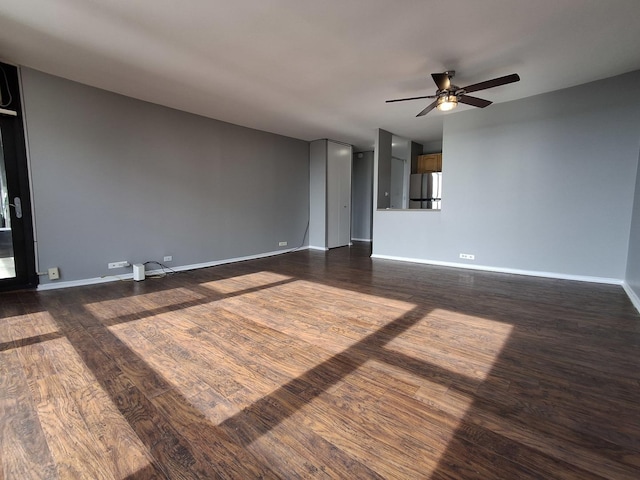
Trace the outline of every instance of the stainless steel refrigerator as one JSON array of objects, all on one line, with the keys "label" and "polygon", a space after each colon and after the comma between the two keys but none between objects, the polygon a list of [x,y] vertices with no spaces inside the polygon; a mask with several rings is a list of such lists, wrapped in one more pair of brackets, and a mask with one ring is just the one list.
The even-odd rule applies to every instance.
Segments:
[{"label": "stainless steel refrigerator", "polygon": [[429,172],[431,173],[413,174],[410,176],[409,205],[409,209],[441,209],[442,172]]}]

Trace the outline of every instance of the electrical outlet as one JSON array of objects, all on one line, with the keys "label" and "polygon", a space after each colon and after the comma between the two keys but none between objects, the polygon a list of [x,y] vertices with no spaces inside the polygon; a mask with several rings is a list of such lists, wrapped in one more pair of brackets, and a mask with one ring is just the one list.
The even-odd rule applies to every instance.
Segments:
[{"label": "electrical outlet", "polygon": [[462,259],[473,260],[475,259],[475,255],[474,254],[470,254],[460,253],[459,256]]},{"label": "electrical outlet", "polygon": [[164,256],[163,261],[168,262],[172,261],[172,256],[170,255],[166,255],[168,256]]},{"label": "electrical outlet", "polygon": [[49,280],[55,280],[59,279],[59,271],[58,267],[53,267],[48,269],[48,276]]},{"label": "electrical outlet", "polygon": [[108,263],[108,268],[111,269],[122,268],[127,267],[130,265],[128,261],[120,261],[116,262]]},{"label": "electrical outlet", "polygon": [[288,242],[286,241],[280,241],[279,244],[279,246],[287,246],[288,244]]}]

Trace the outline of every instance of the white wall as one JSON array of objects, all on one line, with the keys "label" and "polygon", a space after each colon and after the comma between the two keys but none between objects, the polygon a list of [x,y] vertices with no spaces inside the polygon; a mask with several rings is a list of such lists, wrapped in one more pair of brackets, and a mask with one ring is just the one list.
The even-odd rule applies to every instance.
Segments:
[{"label": "white wall", "polygon": [[472,109],[451,114],[445,118],[443,142],[443,211],[374,212],[374,255],[400,257],[422,261],[460,263],[459,253],[475,254],[475,261],[469,265],[571,276],[621,280],[625,277],[640,136],[640,71],[626,75],[508,103],[496,104],[486,109]]},{"label": "white wall", "polygon": [[173,266],[198,264],[283,250],[277,242],[287,240],[290,248],[306,244],[304,236],[309,216],[309,146],[308,142],[241,127],[136,100],[24,68],[22,72],[40,269],[59,266],[62,280],[79,280],[127,272],[123,269],[107,270],[107,262],[126,260],[135,263],[163,259],[163,255],[173,255]]}]

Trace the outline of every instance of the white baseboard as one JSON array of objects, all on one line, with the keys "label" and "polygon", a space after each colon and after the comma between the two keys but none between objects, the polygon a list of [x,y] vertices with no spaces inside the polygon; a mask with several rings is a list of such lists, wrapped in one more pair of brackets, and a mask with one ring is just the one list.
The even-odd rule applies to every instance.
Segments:
[{"label": "white baseboard", "polygon": [[482,271],[539,277],[568,280],[597,283],[619,285],[623,285],[623,280],[612,278],[575,275],[552,272],[534,271],[478,265],[474,265],[452,262],[448,262],[393,256],[373,254],[372,258],[384,259],[441,266]]},{"label": "white baseboard", "polygon": [[76,280],[56,282],[52,283],[40,284],[36,287],[38,291],[52,290],[66,288],[91,285],[96,284],[114,282],[112,281],[133,280],[133,273],[127,273],[129,274],[113,275]]},{"label": "white baseboard", "polygon": [[369,243],[372,242],[372,239],[358,238],[352,238],[352,241],[369,242]]},{"label": "white baseboard", "polygon": [[625,280],[622,285],[630,300],[638,312],[640,313],[640,298],[635,292],[628,284]]},{"label": "white baseboard", "polygon": [[[119,275],[107,275],[99,277],[77,280],[40,284],[37,288],[38,291],[50,290],[97,284],[125,280],[133,280],[133,272]],[[304,246],[299,248],[281,250],[227,259],[188,265],[168,267],[173,271],[177,272],[209,267],[232,263],[249,260],[257,259],[289,253],[295,251],[307,249],[311,247]],[[150,270],[145,273],[149,274],[160,274],[164,272],[160,269],[155,270]]]},{"label": "white baseboard", "polygon": [[327,251],[330,249],[326,247],[314,246],[310,245],[309,247],[308,245],[308,249],[313,250]]}]

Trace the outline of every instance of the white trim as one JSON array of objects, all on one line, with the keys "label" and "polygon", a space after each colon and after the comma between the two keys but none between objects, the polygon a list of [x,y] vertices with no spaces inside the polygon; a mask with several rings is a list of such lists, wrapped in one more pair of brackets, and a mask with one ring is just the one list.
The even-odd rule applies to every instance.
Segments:
[{"label": "white trim", "polygon": [[617,285],[623,285],[623,280],[612,278],[565,274],[554,272],[532,271],[526,270],[465,264],[452,262],[446,262],[430,260],[374,254],[370,258],[383,259],[425,264],[458,268],[510,274],[540,277],[558,279],[597,283]]},{"label": "white trim", "polygon": [[640,298],[626,281],[625,280],[622,284],[623,288],[627,294],[630,300],[638,312],[640,313]]},{"label": "white trim", "polygon": [[353,241],[368,242],[372,242],[372,239],[356,238],[352,238],[351,240]]},{"label": "white trim", "polygon": [[39,284],[37,288],[38,291],[53,290],[58,289],[75,287],[80,286],[84,286],[122,280],[129,280],[133,278],[133,274],[131,272],[130,274],[114,275],[77,280],[58,282],[53,283]]},{"label": "white trim", "polygon": [[308,249],[313,250],[327,251],[330,249],[326,247],[315,246],[311,246],[311,245],[307,247]]},{"label": "white trim", "polygon": [[[174,267],[168,267],[173,271],[177,272],[197,269],[244,261],[257,259],[284,254],[307,249],[310,247],[304,246],[303,247],[269,252],[208,262]],[[40,284],[37,288],[38,291],[58,289],[112,282],[112,281],[133,280],[133,272],[119,275],[107,275],[99,277],[77,280]],[[155,274],[166,273],[166,270],[157,269],[147,271],[148,274]]]}]

